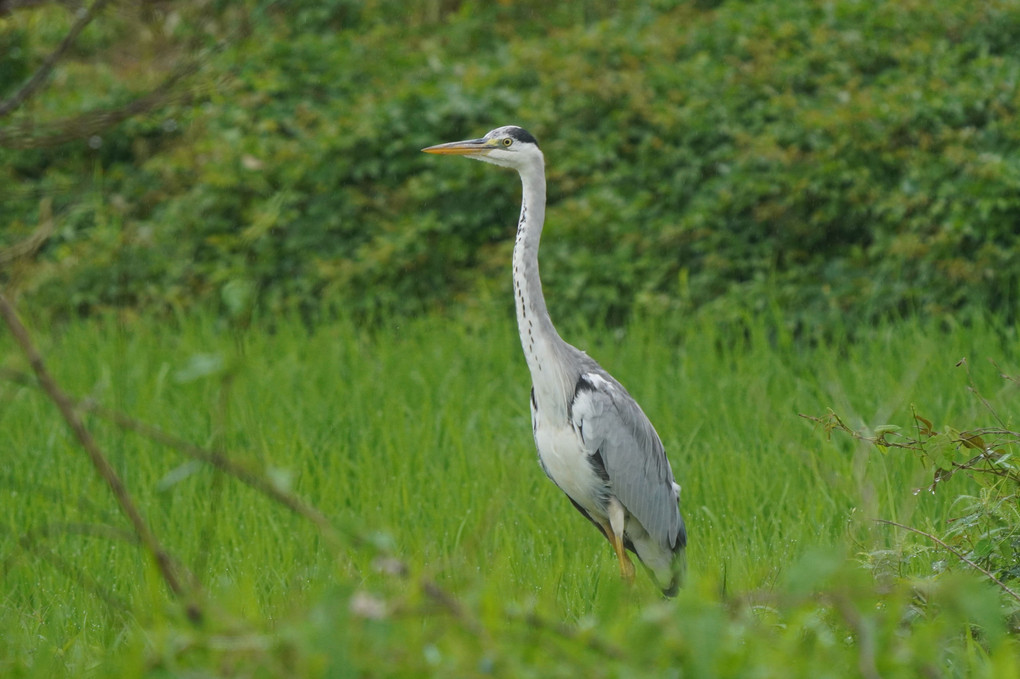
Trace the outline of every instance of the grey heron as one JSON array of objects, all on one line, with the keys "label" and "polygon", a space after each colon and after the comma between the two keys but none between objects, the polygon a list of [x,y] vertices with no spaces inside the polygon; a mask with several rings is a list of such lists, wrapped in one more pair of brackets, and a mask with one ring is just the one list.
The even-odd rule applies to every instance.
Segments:
[{"label": "grey heron", "polygon": [[679,490],[658,434],[638,404],[618,381],[585,353],[561,339],[548,313],[539,276],[538,249],[545,216],[546,192],[544,157],[534,136],[518,126],[507,126],[494,129],[481,138],[440,144],[423,149],[427,153],[463,156],[518,170],[524,190],[512,261],[513,282],[520,339],[532,380],[531,407],[533,434],[541,466],[549,478],[566,494],[574,506],[599,529],[613,546],[623,579],[633,581],[634,567],[626,551],[634,552],[666,596],[675,596],[685,570],[686,528],[679,509]]}]

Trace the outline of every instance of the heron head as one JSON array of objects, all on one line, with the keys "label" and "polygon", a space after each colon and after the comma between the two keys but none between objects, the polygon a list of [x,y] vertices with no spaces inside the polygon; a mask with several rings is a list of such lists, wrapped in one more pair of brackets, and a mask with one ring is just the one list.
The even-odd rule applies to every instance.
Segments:
[{"label": "heron head", "polygon": [[516,126],[504,126],[492,130],[480,138],[446,143],[428,147],[422,150],[427,153],[451,155],[460,155],[490,163],[519,170],[529,163],[542,156],[535,138],[525,130]]}]

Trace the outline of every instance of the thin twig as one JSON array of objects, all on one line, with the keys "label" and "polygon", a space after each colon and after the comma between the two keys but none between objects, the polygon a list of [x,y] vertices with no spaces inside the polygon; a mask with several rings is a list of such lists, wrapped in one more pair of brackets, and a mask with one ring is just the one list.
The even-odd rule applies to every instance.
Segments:
[{"label": "thin twig", "polygon": [[[134,432],[152,441],[176,450],[190,458],[206,463],[226,473],[259,492],[269,497],[315,525],[327,541],[334,547],[341,545],[334,524],[322,512],[284,489],[260,472],[246,466],[222,451],[205,449],[177,436],[125,414],[102,406],[91,400],[72,402],[72,407],[95,415],[123,429]],[[27,374],[0,366],[0,378],[26,386],[38,386]],[[359,546],[370,544],[370,540],[351,530],[347,536],[348,540]]]},{"label": "thin twig", "polygon": [[[174,595],[181,596],[186,592],[172,566],[172,560],[146,522],[120,478],[103,453],[75,409],[73,400],[61,389],[47,369],[41,355],[32,342],[27,330],[22,323],[13,307],[4,295],[0,292],[0,314],[31,366],[41,387],[57,407],[68,426],[113,494],[122,511],[131,524],[141,543],[153,558],[164,581]],[[190,612],[195,619],[201,617],[197,609],[192,608]]]},{"label": "thin twig", "polygon": [[[148,113],[161,107],[178,104],[187,104],[207,92],[222,89],[223,82],[212,83],[202,87],[193,87],[185,92],[175,92],[179,84],[200,71],[212,55],[247,37],[251,30],[250,23],[245,23],[234,31],[232,36],[190,58],[181,60],[156,87],[116,108],[90,110],[77,115],[49,121],[27,120],[0,128],[0,147],[13,148],[36,148],[53,146],[97,135],[127,119]],[[8,100],[0,103],[0,119],[23,102],[14,100],[19,97],[26,98],[34,93],[34,88],[23,95],[20,91]],[[81,11],[93,17],[98,8],[109,0],[99,0],[87,11]],[[41,82],[44,76],[45,63],[33,77]],[[58,52],[65,48],[63,43],[51,57],[60,58]]]},{"label": "thin twig", "polygon": [[184,63],[169,74],[159,85],[116,109],[100,109],[88,111],[79,115],[48,122],[28,121],[0,127],[0,146],[8,148],[38,148],[58,145],[73,140],[96,135],[132,117],[144,114],[164,106],[177,103],[186,103],[196,96],[195,91],[176,94],[172,91],[183,80],[198,72],[202,64],[198,59]]},{"label": "thin twig", "polygon": [[29,80],[16,92],[9,98],[0,102],[0,118],[8,115],[20,106],[39,89],[50,74],[60,59],[95,16],[110,0],[97,0],[86,9],[80,11],[77,19],[61,43],[44,61]]},{"label": "thin twig", "polygon": [[173,88],[187,77],[197,72],[201,64],[196,61],[189,62],[167,75],[165,80],[155,88],[118,108],[87,111],[79,115],[43,122],[32,120],[0,127],[0,147],[11,149],[32,149],[56,146],[74,140],[98,135],[107,129],[129,118],[144,114],[164,106],[188,103],[198,96],[195,91],[173,95]]},{"label": "thin twig", "polygon": [[951,553],[959,559],[983,574],[997,584],[1000,588],[1020,603],[1020,595],[1014,591],[992,573],[979,565],[939,538],[925,531],[893,521],[884,519],[875,519],[876,522],[897,527],[925,537],[934,542]]},{"label": "thin twig", "polygon": [[[78,405],[83,409],[110,421],[121,428],[132,431],[153,441],[177,450],[191,458],[201,461],[229,474],[240,481],[274,500],[315,525],[327,539],[334,543],[338,542],[335,528],[329,519],[316,508],[282,488],[262,473],[246,466],[222,451],[205,449],[152,425],[142,422],[123,413],[111,410],[89,401],[83,401]],[[362,543],[367,542],[361,535],[349,535],[349,539]]]},{"label": "thin twig", "polygon": [[0,250],[0,265],[8,265],[16,260],[31,256],[54,234],[54,223],[52,211],[52,198],[46,197],[40,203],[40,217],[38,226],[31,235],[22,241]]}]

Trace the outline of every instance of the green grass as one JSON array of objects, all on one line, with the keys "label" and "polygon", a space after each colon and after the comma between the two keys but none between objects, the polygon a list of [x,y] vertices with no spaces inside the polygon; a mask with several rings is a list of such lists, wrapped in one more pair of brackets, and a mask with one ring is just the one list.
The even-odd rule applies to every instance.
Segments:
[{"label": "green grass", "polygon": [[[830,406],[855,428],[911,423],[912,407],[933,421],[983,425],[991,420],[955,363],[966,355],[976,386],[1006,415],[1016,398],[987,359],[1016,374],[1015,337],[989,326],[942,329],[912,321],[860,333],[856,342],[802,345],[754,319],[738,339],[704,318],[681,327],[648,321],[617,332],[563,328],[566,338],[588,351],[628,387],[656,425],[683,489],[682,506],[689,530],[690,584],[675,602],[662,603],[647,577],[630,591],[619,582],[613,552],[540,471],[532,442],[527,404],[530,385],[509,312],[504,308],[382,324],[371,332],[339,320],[310,332],[285,318],[237,331],[211,318],[92,320],[33,330],[50,367],[63,388],[256,467],[319,509],[343,529],[339,549],[313,525],[235,479],[94,416],[85,419],[164,545],[202,582],[205,622],[192,626],[130,538],[114,501],[46,399],[35,388],[0,382],[2,446],[0,560],[0,674],[7,676],[576,676],[697,676],[727,675],[846,676],[846,667],[866,668],[867,635],[878,635],[874,663],[885,676],[907,676],[928,666],[951,676],[1015,671],[1015,643],[995,631],[1001,620],[996,590],[971,578],[942,577],[938,585],[918,585],[940,555],[920,538],[872,522],[880,517],[939,532],[951,516],[954,495],[971,489],[962,478],[940,494],[920,493],[932,474],[906,453],[888,453],[827,433],[798,414],[823,415]],[[26,370],[7,333],[0,334],[4,367]],[[408,574],[396,577],[377,568],[384,553],[403,561]],[[387,604],[376,618],[351,609],[366,596]],[[930,607],[917,607],[917,587],[929,587]]]}]

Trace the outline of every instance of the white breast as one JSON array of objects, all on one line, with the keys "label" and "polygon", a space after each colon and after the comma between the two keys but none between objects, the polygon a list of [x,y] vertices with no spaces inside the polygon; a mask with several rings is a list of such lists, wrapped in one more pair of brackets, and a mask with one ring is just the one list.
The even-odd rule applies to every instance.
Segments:
[{"label": "white breast", "polygon": [[565,418],[557,422],[553,422],[540,411],[533,408],[532,413],[535,441],[539,456],[546,472],[556,485],[580,505],[594,515],[604,514],[604,509],[598,500],[598,492],[602,487],[602,483],[589,462],[587,453],[578,434]]}]

